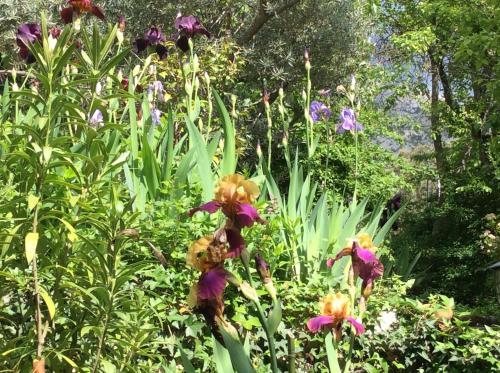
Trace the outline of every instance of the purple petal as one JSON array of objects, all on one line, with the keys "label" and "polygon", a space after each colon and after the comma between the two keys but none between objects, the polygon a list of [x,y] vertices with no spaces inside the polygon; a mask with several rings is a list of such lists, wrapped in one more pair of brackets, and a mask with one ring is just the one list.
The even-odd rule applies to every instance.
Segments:
[{"label": "purple petal", "polygon": [[354,256],[365,263],[368,263],[373,261],[377,259],[374,253],[367,249],[362,248],[356,241],[353,245],[352,251]]},{"label": "purple petal", "polygon": [[105,18],[104,14],[101,8],[97,6],[92,6],[91,13],[98,18],[102,20],[106,19]]},{"label": "purple petal", "polygon": [[64,8],[60,11],[60,15],[62,19],[64,24],[68,24],[73,22],[73,13],[74,11],[72,7],[66,7],[68,8]]},{"label": "purple petal", "polygon": [[356,331],[356,335],[360,335],[364,333],[365,329],[363,325],[354,318],[350,316],[349,316],[344,320],[346,320],[353,325]]},{"label": "purple petal", "polygon": [[367,281],[372,281],[377,278],[382,276],[384,269],[383,264],[379,260],[370,250],[361,248],[356,241],[353,245],[352,254],[353,264],[354,270],[363,280],[366,286]]},{"label": "purple petal", "polygon": [[267,263],[260,254],[256,254],[255,256],[255,260],[257,269],[268,270],[269,270],[269,266]]},{"label": "purple petal", "polygon": [[355,120],[355,115],[353,110],[349,108],[345,108],[341,111],[341,115],[340,119],[343,121],[347,121],[354,122]]},{"label": "purple petal", "polygon": [[226,258],[234,258],[239,256],[245,247],[245,243],[243,238],[239,230],[235,229],[226,229],[226,235],[227,241],[229,245],[229,250],[226,255]]},{"label": "purple petal", "polygon": [[358,123],[356,123],[355,127],[356,131],[362,131],[364,130],[364,126],[362,124]]},{"label": "purple petal", "polygon": [[198,283],[198,299],[205,300],[214,299],[222,295],[226,284],[226,272],[222,267],[217,267],[202,274]]},{"label": "purple petal", "polygon": [[220,209],[221,205],[219,202],[215,201],[211,201],[198,207],[190,210],[187,214],[191,217],[195,212],[202,211],[210,213],[210,214],[214,213]]},{"label": "purple petal", "polygon": [[103,116],[102,112],[98,109],[96,109],[90,119],[90,124],[95,126],[101,124],[103,121]]},{"label": "purple petal", "polygon": [[342,134],[346,131],[345,130],[342,125],[342,124],[337,128],[336,133],[338,134]]},{"label": "purple petal", "polygon": [[160,30],[160,29],[154,26],[151,26],[149,30],[145,33],[144,38],[152,45],[156,45],[162,42],[166,41],[166,39],[164,35]]},{"label": "purple petal", "polygon": [[261,224],[265,224],[265,222],[259,215],[255,207],[249,204],[238,204],[236,207],[236,214],[235,218],[236,222],[239,227],[252,227],[253,223],[257,221]]},{"label": "purple petal", "polygon": [[189,16],[185,16],[177,17],[174,24],[175,28],[180,31],[185,33],[189,38],[197,34],[201,34],[210,37],[210,34],[200,22],[197,17],[191,15]]},{"label": "purple petal", "polygon": [[143,38],[139,38],[135,40],[133,44],[133,48],[135,53],[139,53],[146,49],[147,48],[149,44],[148,40],[147,40]]},{"label": "purple petal", "polygon": [[168,56],[168,48],[160,44],[158,44],[155,48],[155,50],[160,60],[162,60]]},{"label": "purple petal", "polygon": [[178,48],[185,52],[189,51],[189,39],[187,36],[183,35],[184,36],[181,36],[177,39],[176,44]]},{"label": "purple petal", "polygon": [[28,24],[23,24],[18,27],[16,35],[16,42],[19,47],[22,48],[41,40],[42,36],[41,31],[41,25],[34,23],[26,23]]},{"label": "purple petal", "polygon": [[321,315],[323,316],[318,316],[308,320],[307,325],[308,329],[312,332],[317,332],[323,328],[324,327],[333,325],[335,318],[332,316],[325,316]]},{"label": "purple petal", "polygon": [[153,108],[151,112],[151,117],[153,126],[154,125],[160,125],[161,123],[161,117],[162,113],[159,109],[155,108]]}]

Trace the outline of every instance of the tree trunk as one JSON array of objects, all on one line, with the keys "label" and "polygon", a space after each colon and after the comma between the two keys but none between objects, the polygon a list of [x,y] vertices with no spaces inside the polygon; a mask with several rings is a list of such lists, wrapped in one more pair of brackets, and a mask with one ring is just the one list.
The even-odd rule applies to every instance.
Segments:
[{"label": "tree trunk", "polygon": [[431,65],[431,119],[431,134],[433,142],[437,170],[440,177],[443,178],[447,169],[441,130],[439,122],[439,67],[435,57],[430,49],[428,53]]},{"label": "tree trunk", "polygon": [[260,0],[258,10],[256,15],[254,19],[248,29],[244,32],[242,36],[238,38],[237,42],[241,45],[248,43],[260,30],[264,25],[267,22],[272,18],[289,9],[298,4],[302,0],[291,0],[287,1],[280,7],[272,12],[267,11],[267,0]]}]

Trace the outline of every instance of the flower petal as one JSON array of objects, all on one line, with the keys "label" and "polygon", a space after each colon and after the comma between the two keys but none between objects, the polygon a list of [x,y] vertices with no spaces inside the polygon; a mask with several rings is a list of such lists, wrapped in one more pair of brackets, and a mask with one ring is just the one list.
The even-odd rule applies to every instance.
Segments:
[{"label": "flower petal", "polygon": [[105,18],[104,14],[101,8],[97,6],[92,6],[91,13],[98,18],[102,20],[106,19]]},{"label": "flower petal", "polygon": [[223,292],[226,285],[226,272],[222,267],[217,267],[202,274],[198,283],[198,299],[202,300],[215,299],[221,296]]},{"label": "flower petal", "polygon": [[244,203],[236,205],[236,214],[235,218],[236,222],[239,227],[248,227],[252,226],[255,221],[261,224],[265,224],[265,222],[259,215],[255,207],[249,204]]},{"label": "flower petal", "polygon": [[187,214],[191,217],[195,212],[202,211],[210,213],[210,214],[214,213],[220,209],[221,205],[219,202],[215,201],[211,201],[198,207],[190,210]]},{"label": "flower petal", "polygon": [[356,241],[353,245],[353,247],[352,251],[354,256],[358,259],[365,263],[368,263],[373,261],[377,259],[374,253],[367,249],[363,249]]},{"label": "flower petal", "polygon": [[68,8],[64,8],[60,11],[60,15],[62,19],[64,24],[67,24],[72,23],[73,19],[73,12],[74,12],[72,7],[66,7]]},{"label": "flower petal", "polygon": [[324,327],[329,326],[333,326],[333,325],[335,318],[331,316],[327,316],[321,315],[308,320],[307,325],[308,329],[312,332],[317,332],[323,328]]},{"label": "flower petal", "polygon": [[190,51],[189,50],[189,39],[187,36],[183,35],[179,37],[176,42],[176,46],[184,52]]},{"label": "flower petal", "polygon": [[139,53],[146,49],[147,48],[149,44],[148,40],[147,40],[143,38],[139,38],[135,40],[133,44],[133,48],[135,53]]},{"label": "flower petal", "polygon": [[245,242],[239,230],[235,229],[226,229],[226,238],[229,245],[229,250],[226,255],[226,258],[234,258],[239,256],[245,247]]},{"label": "flower petal", "polygon": [[329,268],[333,266],[335,262],[345,256],[351,255],[352,251],[352,248],[350,247],[345,247],[338,253],[337,254],[334,259],[328,259],[327,261],[327,265]]},{"label": "flower petal", "polygon": [[155,50],[160,60],[162,60],[168,56],[168,51],[167,47],[164,46],[160,44],[158,44],[155,48]]},{"label": "flower petal", "polygon": [[354,327],[356,331],[356,335],[360,335],[364,333],[365,329],[363,325],[354,318],[352,316],[348,316],[345,320],[349,322]]},{"label": "flower petal", "polygon": [[342,125],[341,125],[336,129],[336,133],[339,134],[343,134],[346,130],[344,129]]}]

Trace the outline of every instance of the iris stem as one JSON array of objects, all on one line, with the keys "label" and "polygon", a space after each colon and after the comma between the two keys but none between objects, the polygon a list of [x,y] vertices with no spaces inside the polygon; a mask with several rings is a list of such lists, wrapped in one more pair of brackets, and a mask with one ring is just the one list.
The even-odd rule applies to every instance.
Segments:
[{"label": "iris stem", "polygon": [[[259,319],[264,329],[268,343],[271,361],[271,368],[273,373],[279,373],[276,354],[274,337],[269,331],[267,320],[265,316],[264,311],[260,302],[257,297],[257,299],[254,303],[257,309]],[[242,262],[245,268],[246,273],[248,281],[251,287],[254,288],[254,285],[249,266],[248,262],[242,258]]]}]

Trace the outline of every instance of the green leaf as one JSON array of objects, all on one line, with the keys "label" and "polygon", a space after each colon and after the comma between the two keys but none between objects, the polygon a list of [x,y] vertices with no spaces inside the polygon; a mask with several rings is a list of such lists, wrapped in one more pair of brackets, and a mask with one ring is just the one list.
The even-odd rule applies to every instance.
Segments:
[{"label": "green leaf", "polygon": [[403,204],[400,209],[395,212],[384,225],[378,232],[373,240],[373,244],[376,246],[380,245],[383,241],[385,237],[385,236],[396,220],[401,214],[404,211],[406,204]]},{"label": "green leaf", "polygon": [[333,336],[331,332],[330,331],[325,338],[325,342],[327,354],[328,361],[329,365],[330,373],[341,373],[341,370],[339,365],[337,351],[333,343]]},{"label": "green leaf", "polygon": [[230,355],[232,364],[235,370],[239,373],[255,373],[255,370],[252,366],[249,358],[246,354],[243,346],[240,341],[235,339],[222,327],[219,329],[223,337],[225,343]]},{"label": "green leaf", "polygon": [[217,373],[229,373],[234,372],[231,362],[230,356],[228,351],[214,338],[212,338],[214,347],[214,355],[213,355],[216,367]]},{"label": "green leaf", "polygon": [[39,237],[38,233],[31,232],[26,235],[25,240],[25,252],[28,264],[30,264],[35,256],[36,252],[37,245]]},{"label": "green leaf", "polygon": [[51,319],[53,319],[56,311],[56,308],[54,303],[52,299],[49,294],[45,291],[45,289],[40,286],[39,287],[40,295],[41,295],[48,309],[49,315]]},{"label": "green leaf", "polygon": [[279,300],[275,300],[273,308],[269,315],[267,324],[268,323],[269,332],[272,336],[273,335],[275,334],[281,322],[282,316],[282,310],[281,305]]},{"label": "green leaf", "polygon": [[110,362],[106,360],[101,360],[101,362],[100,363],[103,369],[104,373],[116,373],[116,366]]},{"label": "green leaf", "polygon": [[159,188],[159,177],[160,171],[158,163],[150,147],[149,142],[147,138],[146,132],[144,132],[142,139],[142,153],[143,167],[142,172],[147,185],[149,194],[153,200],[155,199]]},{"label": "green leaf", "polygon": [[207,147],[201,134],[187,114],[185,118],[188,129],[191,144],[195,149],[197,157],[197,166],[203,190],[203,197],[205,201],[211,200],[213,195],[213,176],[211,166],[211,159],[210,159],[207,151]]},{"label": "green leaf", "polygon": [[181,356],[181,361],[186,373],[194,373],[196,372],[194,367],[190,361],[188,357],[182,347],[180,343],[178,345]]},{"label": "green leaf", "polygon": [[236,152],[235,137],[235,129],[233,123],[227,110],[218,92],[214,90],[213,92],[214,94],[217,110],[222,117],[222,121],[224,133],[224,143],[223,158],[221,164],[221,177],[235,173],[237,162]]},{"label": "green leaf", "polygon": [[78,365],[71,359],[65,355],[61,353],[57,353],[57,355],[66,361],[70,366],[74,368],[78,368]]}]

